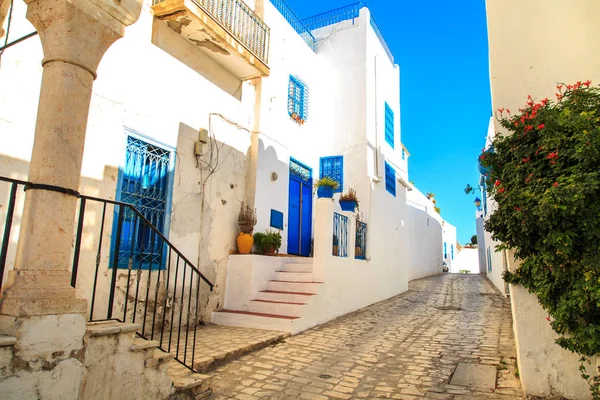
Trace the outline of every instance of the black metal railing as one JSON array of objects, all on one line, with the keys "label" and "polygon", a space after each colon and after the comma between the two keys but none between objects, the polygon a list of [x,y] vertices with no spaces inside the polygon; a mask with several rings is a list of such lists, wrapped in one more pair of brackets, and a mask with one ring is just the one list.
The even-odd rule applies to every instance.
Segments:
[{"label": "black metal railing", "polygon": [[367,224],[361,221],[357,220],[356,223],[355,246],[355,259],[365,260],[366,258],[367,231]]},{"label": "black metal railing", "polygon": [[4,228],[1,236],[2,240],[0,244],[0,293],[1,293],[4,277],[8,270],[6,267],[8,259],[9,246],[14,228],[14,216],[17,203],[17,196],[19,187],[23,187],[28,183],[25,181],[17,180],[0,176],[0,181],[7,183],[0,188],[0,194],[7,189],[6,193],[7,199],[5,203],[0,196],[0,224],[3,218],[3,224]]},{"label": "black metal railing", "polygon": [[332,255],[340,257],[347,257],[348,249],[348,217],[340,214],[334,211],[333,221],[334,219],[333,228],[333,236]]},{"label": "black metal railing", "polygon": [[[117,201],[82,195],[79,199],[73,256],[71,285],[77,289],[79,295],[88,300],[90,322],[113,320],[130,323],[140,323],[142,328],[136,334],[145,339],[158,341],[160,350],[173,353],[176,360],[193,371],[196,346],[196,331],[200,323],[200,303],[207,290],[212,291],[213,285],[142,213],[130,204]],[[29,182],[0,177],[4,181],[10,184],[9,198],[5,219],[0,256],[0,273],[4,274],[14,215],[17,188]]]}]

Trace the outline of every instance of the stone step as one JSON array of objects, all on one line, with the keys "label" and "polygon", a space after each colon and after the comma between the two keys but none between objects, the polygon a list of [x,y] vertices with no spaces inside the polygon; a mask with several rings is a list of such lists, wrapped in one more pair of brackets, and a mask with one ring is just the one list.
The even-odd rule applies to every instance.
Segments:
[{"label": "stone step", "polygon": [[285,302],[273,301],[256,299],[250,301],[248,305],[249,311],[256,313],[269,314],[281,315],[290,316],[301,317],[304,307],[307,303],[301,303]]},{"label": "stone step", "polygon": [[169,364],[168,369],[168,373],[178,394],[183,395],[187,395],[187,398],[196,399],[207,398],[212,392],[210,387],[212,383],[212,376],[203,374],[195,373],[176,361],[172,360]]},{"label": "stone step", "polygon": [[297,292],[281,291],[265,290],[267,291],[262,291],[257,294],[257,300],[276,301],[280,302],[303,303],[307,303],[315,294],[313,293]]},{"label": "stone step", "polygon": [[312,262],[310,263],[291,263],[283,264],[281,267],[281,271],[290,272],[311,272],[313,271],[313,267]]},{"label": "stone step", "polygon": [[312,272],[297,272],[279,271],[275,272],[274,280],[279,281],[287,281],[304,282],[308,281],[313,282],[313,276]]},{"label": "stone step", "polygon": [[245,311],[229,310],[221,310],[212,313],[212,323],[219,325],[232,326],[262,329],[275,330],[285,332],[294,332],[293,327],[294,321],[298,320],[298,317],[249,312]]},{"label": "stone step", "polygon": [[168,363],[172,362],[174,355],[170,353],[166,353],[159,349],[153,350],[153,352],[151,357],[145,360],[145,367],[153,367],[161,364]]},{"label": "stone step", "polygon": [[157,341],[147,340],[140,338],[135,338],[133,344],[130,348],[130,350],[134,352],[143,351],[149,349],[157,348],[159,346],[159,342]]},{"label": "stone step", "polygon": [[321,282],[317,282],[307,281],[303,282],[285,281],[272,280],[267,283],[267,290],[280,291],[310,293],[314,294],[318,293],[318,288]]},{"label": "stone step", "polygon": [[87,324],[87,334],[93,337],[96,336],[101,336],[117,334],[119,333],[134,332],[141,330],[142,326],[141,324],[125,323],[114,321],[104,321],[102,322],[93,322]]}]

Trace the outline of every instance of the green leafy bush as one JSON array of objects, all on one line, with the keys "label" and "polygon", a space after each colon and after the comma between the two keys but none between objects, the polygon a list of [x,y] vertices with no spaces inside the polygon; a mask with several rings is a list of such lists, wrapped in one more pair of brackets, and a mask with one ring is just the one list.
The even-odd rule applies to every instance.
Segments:
[{"label": "green leafy bush", "polygon": [[504,279],[509,283],[521,285],[537,296],[540,303],[549,315],[548,320],[553,330],[559,334],[557,341],[559,345],[582,356],[582,375],[590,384],[594,399],[600,399],[600,378],[587,376],[584,362],[600,352],[600,88],[592,87],[589,81],[566,86],[558,85],[557,102],[544,99],[538,102],[528,97],[527,106],[514,115],[509,110],[499,109],[499,121],[509,134],[495,137],[492,150],[480,154],[480,162],[487,170],[486,191],[498,203],[498,209],[490,217],[484,227],[502,244],[500,248],[511,249],[522,264],[517,270],[505,274]]},{"label": "green leafy bush", "polygon": [[272,250],[276,255],[282,243],[282,238],[280,233],[268,230],[264,233],[258,232],[254,234],[253,238],[258,250],[263,254],[270,254]]},{"label": "green leafy bush", "polygon": [[315,184],[316,187],[326,186],[330,186],[331,187],[335,190],[339,187],[339,183],[335,180],[327,176],[320,178]]}]

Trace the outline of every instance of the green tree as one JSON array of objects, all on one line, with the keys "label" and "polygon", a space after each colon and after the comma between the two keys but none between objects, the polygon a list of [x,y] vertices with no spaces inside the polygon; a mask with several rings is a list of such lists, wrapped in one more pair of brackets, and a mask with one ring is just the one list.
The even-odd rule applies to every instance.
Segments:
[{"label": "green tree", "polygon": [[473,235],[471,238],[471,244],[476,245],[478,244],[478,239],[477,235]]},{"label": "green tree", "polygon": [[582,356],[581,374],[589,382],[594,399],[600,399],[600,378],[589,376],[584,367],[593,355],[600,353],[600,99],[600,88],[591,86],[589,81],[568,86],[558,85],[557,102],[544,99],[537,103],[529,96],[527,106],[514,115],[508,110],[499,109],[499,121],[509,134],[503,136],[497,135],[493,142],[493,151],[480,154],[480,161],[487,170],[486,186],[489,197],[493,197],[499,206],[484,226],[501,243],[500,249],[511,249],[520,261],[520,267],[515,271],[505,273],[504,278],[509,283],[521,285],[537,296],[540,303],[549,315],[548,321],[558,335],[557,344]]}]

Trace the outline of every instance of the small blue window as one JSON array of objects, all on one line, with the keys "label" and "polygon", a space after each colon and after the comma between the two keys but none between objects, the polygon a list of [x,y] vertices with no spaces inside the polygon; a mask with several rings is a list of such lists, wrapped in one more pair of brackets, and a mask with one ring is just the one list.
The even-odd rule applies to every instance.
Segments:
[{"label": "small blue window", "polygon": [[320,178],[327,177],[331,178],[339,183],[339,187],[334,192],[343,192],[343,186],[344,180],[343,173],[344,169],[343,160],[343,156],[333,156],[331,157],[322,157],[320,160]]},{"label": "small blue window", "polygon": [[391,165],[386,162],[385,163],[385,178],[386,190],[394,196],[396,196],[396,172],[394,168],[390,166]]},{"label": "small blue window", "polygon": [[406,150],[402,149],[402,160],[405,160],[406,156],[405,158],[405,151]]},{"label": "small blue window", "polygon": [[451,258],[453,261],[454,257],[454,246],[455,245],[451,244]]},{"label": "small blue window", "polygon": [[385,106],[385,138],[386,142],[390,145],[393,150],[394,147],[394,113],[386,101]]},{"label": "small blue window", "polygon": [[488,246],[487,250],[488,266],[488,272],[492,272],[492,262],[490,249]]},{"label": "small blue window", "polygon": [[448,258],[447,257],[447,244],[448,243],[444,242],[444,259]]},{"label": "small blue window", "polygon": [[284,226],[283,225],[283,213],[279,211],[272,209],[271,208],[270,226],[278,229],[283,230]]},{"label": "small blue window", "polygon": [[305,83],[297,77],[291,76],[290,77],[288,92],[288,112],[291,118],[297,123],[302,124],[308,119],[308,108],[309,92]]}]

